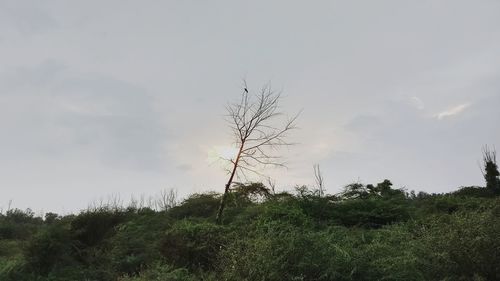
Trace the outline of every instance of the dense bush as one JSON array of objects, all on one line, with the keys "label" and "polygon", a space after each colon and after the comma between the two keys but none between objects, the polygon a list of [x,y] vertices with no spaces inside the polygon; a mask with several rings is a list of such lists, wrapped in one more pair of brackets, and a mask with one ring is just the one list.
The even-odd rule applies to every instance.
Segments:
[{"label": "dense bush", "polygon": [[98,281],[119,280],[123,281],[206,280],[350,280],[500,280],[500,200],[483,188],[471,187],[448,194],[407,193],[393,187],[387,180],[375,185],[351,184],[339,195],[325,195],[305,187],[298,187],[295,193],[272,194],[261,184],[237,185],[229,196],[222,224],[215,224],[215,215],[221,196],[215,193],[197,194],[189,197],[177,206],[165,211],[158,212],[146,207],[112,208],[103,207],[63,217],[49,212],[43,220],[29,211],[12,210],[0,216],[0,281]]},{"label": "dense bush", "polygon": [[71,230],[77,240],[86,246],[93,246],[99,243],[102,239],[113,234],[115,226],[124,221],[126,213],[121,212],[117,212],[107,209],[101,209],[93,211],[87,211],[83,212],[72,220],[71,225]]},{"label": "dense bush", "polygon": [[155,263],[155,264],[141,272],[138,276],[129,276],[119,279],[119,281],[157,281],[193,281],[200,280],[184,268],[175,268],[169,265],[161,263]]},{"label": "dense bush", "polygon": [[481,197],[486,198],[495,196],[491,189],[484,188],[480,187],[472,186],[469,187],[463,187],[456,191],[452,193],[452,194],[456,196],[469,197]]},{"label": "dense bush", "polygon": [[462,212],[447,216],[434,217],[424,224],[425,227],[420,228],[418,248],[423,261],[422,268],[428,278],[459,280],[500,280],[500,209],[499,205],[493,209],[483,212]]},{"label": "dense bush", "polygon": [[40,277],[35,277],[35,274],[31,273],[27,271],[25,266],[24,261],[21,257],[8,258],[10,259],[0,258],[0,280],[5,281],[27,281],[32,280],[36,278],[42,278]]},{"label": "dense bush", "polygon": [[30,237],[43,222],[41,218],[35,217],[34,212],[30,209],[23,211],[19,209],[10,209],[5,214],[0,214],[0,239],[26,239]]},{"label": "dense bush", "polygon": [[204,194],[196,194],[192,195],[184,201],[180,205],[173,208],[169,211],[169,215],[174,218],[181,219],[191,217],[198,217],[203,218],[214,217],[218,208],[220,201],[220,196],[215,193],[208,193]]},{"label": "dense bush", "polygon": [[410,207],[404,200],[396,199],[391,199],[371,198],[347,200],[336,204],[331,212],[331,219],[337,223],[346,226],[360,226],[376,228],[385,225],[393,223],[405,221],[410,218]]},{"label": "dense bush", "polygon": [[69,231],[60,225],[55,225],[46,227],[37,233],[29,242],[26,248],[26,252],[25,256],[26,262],[26,267],[32,272],[45,276],[56,267],[66,266],[71,264],[71,253],[73,249]]},{"label": "dense bush", "polygon": [[201,222],[189,220],[181,220],[174,224],[165,234],[162,239],[161,247],[161,251],[166,261],[171,264],[181,267],[187,267],[193,269],[211,269],[216,261],[218,253],[226,243],[226,231],[225,227],[209,222]]},{"label": "dense bush", "polygon": [[352,269],[350,261],[351,257],[347,250],[349,245],[336,244],[334,240],[338,238],[335,234],[331,235],[327,233],[315,232],[285,223],[276,223],[257,230],[249,239],[234,239],[222,253],[218,269],[225,280],[349,280],[349,275]]},{"label": "dense bush", "polygon": [[134,219],[124,223],[118,226],[115,234],[110,241],[110,254],[112,258],[112,264],[116,271],[130,275],[138,273],[145,266],[155,261],[160,259],[160,241],[158,238],[162,236],[164,231],[167,227],[168,221],[164,215],[146,215],[142,214]]}]

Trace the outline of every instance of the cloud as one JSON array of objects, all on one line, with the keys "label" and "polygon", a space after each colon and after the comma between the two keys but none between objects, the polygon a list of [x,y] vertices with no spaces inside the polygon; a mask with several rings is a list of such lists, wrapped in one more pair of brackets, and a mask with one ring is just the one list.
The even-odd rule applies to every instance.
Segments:
[{"label": "cloud", "polygon": [[109,76],[77,72],[55,61],[43,63],[32,68],[15,68],[0,74],[0,107],[2,111],[0,115],[4,121],[0,122],[6,129],[0,134],[2,147],[8,148],[10,152],[24,155],[28,159],[36,155],[43,158],[63,158],[70,154],[79,154],[92,155],[101,162],[112,167],[142,170],[158,169],[164,164],[166,153],[164,146],[166,141],[167,131],[160,114],[154,107],[155,99],[150,96],[147,90],[124,81]]},{"label": "cloud", "polygon": [[414,96],[410,98],[410,101],[412,105],[413,106],[417,109],[420,110],[424,110],[425,108],[425,104],[419,97],[415,96]]},{"label": "cloud", "polygon": [[45,10],[44,4],[40,3],[37,1],[28,1],[23,3],[16,1],[9,1],[0,3],[0,31],[12,31],[20,33],[24,35],[30,35],[52,29],[58,27],[58,24],[55,19],[48,14]]},{"label": "cloud", "polygon": [[177,169],[181,171],[185,171],[184,172],[193,170],[193,166],[190,164],[183,164],[176,166],[176,170]]},{"label": "cloud", "polygon": [[435,117],[439,120],[443,120],[441,119],[447,118],[460,114],[465,111],[469,106],[470,108],[470,103],[465,103],[458,105],[441,112],[435,115]]}]

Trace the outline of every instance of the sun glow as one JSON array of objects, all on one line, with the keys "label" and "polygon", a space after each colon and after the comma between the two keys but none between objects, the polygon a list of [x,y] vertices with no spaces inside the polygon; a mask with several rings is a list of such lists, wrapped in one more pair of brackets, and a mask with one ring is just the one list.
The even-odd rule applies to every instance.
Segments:
[{"label": "sun glow", "polygon": [[207,162],[212,163],[222,160],[234,160],[237,154],[238,150],[236,147],[228,146],[214,146],[208,150]]}]

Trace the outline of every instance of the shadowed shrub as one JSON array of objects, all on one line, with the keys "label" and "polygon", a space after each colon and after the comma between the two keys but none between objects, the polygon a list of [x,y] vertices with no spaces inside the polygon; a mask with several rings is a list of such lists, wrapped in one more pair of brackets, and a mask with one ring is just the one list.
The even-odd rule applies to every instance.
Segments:
[{"label": "shadowed shrub", "polygon": [[113,234],[116,225],[125,220],[125,213],[107,210],[86,211],[75,217],[71,222],[71,230],[75,238],[80,242],[87,246],[93,246],[98,244],[104,238]]},{"label": "shadowed shrub", "polygon": [[69,231],[60,225],[53,225],[42,230],[33,237],[29,242],[26,249],[26,267],[31,271],[42,275],[46,275],[56,267],[66,266],[72,262],[71,254],[73,249]]},{"label": "shadowed shrub", "polygon": [[216,261],[217,256],[219,252],[226,243],[226,229],[222,226],[207,222],[198,222],[187,220],[181,220],[173,225],[165,234],[162,240],[161,249],[163,256],[168,263],[181,267],[187,267],[193,269],[210,269]]},{"label": "shadowed shrub", "polygon": [[168,212],[169,215],[174,218],[180,219],[192,217],[198,217],[202,218],[215,217],[220,201],[220,195],[216,193],[206,193],[202,194],[195,194],[186,199],[178,206],[171,208]]}]

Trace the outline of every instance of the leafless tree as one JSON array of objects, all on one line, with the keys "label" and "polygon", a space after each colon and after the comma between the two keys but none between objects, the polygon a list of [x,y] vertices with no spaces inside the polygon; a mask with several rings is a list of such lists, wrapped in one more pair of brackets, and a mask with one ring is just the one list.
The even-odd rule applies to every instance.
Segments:
[{"label": "leafless tree", "polygon": [[120,194],[119,193],[115,193],[108,195],[106,207],[114,211],[119,211],[123,209],[123,199],[122,199]]},{"label": "leafless tree", "polygon": [[317,188],[318,188],[318,194],[321,198],[324,194],[324,180],[319,164],[315,164],[314,166],[313,164],[314,176],[315,180]]},{"label": "leafless tree", "polygon": [[276,181],[271,178],[272,177],[267,177],[267,182],[269,187],[271,191],[272,196],[273,195],[276,195],[276,189],[275,191],[276,185]]},{"label": "leafless tree", "polygon": [[276,154],[277,149],[284,146],[288,146],[292,144],[286,140],[289,132],[296,128],[296,120],[300,114],[296,114],[291,117],[284,120],[279,119],[284,115],[279,110],[279,104],[281,96],[279,92],[273,91],[269,84],[264,86],[257,95],[251,95],[245,81],[242,94],[240,101],[236,103],[232,103],[227,106],[228,118],[229,123],[238,151],[233,159],[225,159],[231,163],[231,167],[228,171],[229,177],[217,212],[216,221],[220,222],[230,188],[235,176],[242,176],[246,178],[248,173],[262,175],[259,168],[272,166],[277,167],[284,167],[285,163],[280,156]]},{"label": "leafless tree", "polygon": [[157,199],[157,206],[159,211],[166,211],[176,206],[177,204],[177,190],[173,189],[164,189],[162,190],[161,190],[159,195]]}]

